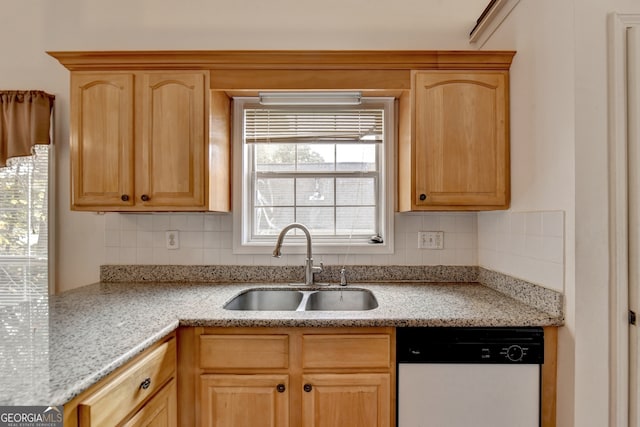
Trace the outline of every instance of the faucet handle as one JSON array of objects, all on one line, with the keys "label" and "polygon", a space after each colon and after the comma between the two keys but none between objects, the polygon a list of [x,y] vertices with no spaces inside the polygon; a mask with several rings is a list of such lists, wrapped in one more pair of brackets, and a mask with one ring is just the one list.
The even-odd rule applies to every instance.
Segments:
[{"label": "faucet handle", "polygon": [[317,266],[312,266],[312,269],[313,273],[321,273],[323,270],[323,262],[318,263],[321,265]]},{"label": "faucet handle", "polygon": [[345,286],[347,285],[347,281],[346,272],[345,268],[341,268],[340,273],[340,286]]}]

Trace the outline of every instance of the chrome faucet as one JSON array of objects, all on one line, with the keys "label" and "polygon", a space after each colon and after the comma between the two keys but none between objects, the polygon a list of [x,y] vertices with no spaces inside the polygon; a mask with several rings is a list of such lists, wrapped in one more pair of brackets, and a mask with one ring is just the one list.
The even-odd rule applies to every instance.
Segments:
[{"label": "chrome faucet", "polygon": [[278,237],[275,248],[272,255],[279,258],[281,255],[281,248],[284,237],[291,229],[296,228],[302,230],[306,237],[306,250],[305,273],[305,285],[314,285],[314,274],[319,273],[323,271],[323,265],[321,262],[319,266],[313,266],[312,249],[312,242],[311,235],[307,227],[299,223],[291,223],[282,229]]}]

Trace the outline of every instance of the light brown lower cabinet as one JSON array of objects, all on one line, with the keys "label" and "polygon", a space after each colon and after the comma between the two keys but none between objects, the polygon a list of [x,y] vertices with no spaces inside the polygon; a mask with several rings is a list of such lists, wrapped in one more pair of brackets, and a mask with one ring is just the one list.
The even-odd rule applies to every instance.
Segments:
[{"label": "light brown lower cabinet", "polygon": [[[193,328],[191,349],[181,348],[181,354],[193,355],[192,363],[199,367],[190,373],[197,388],[189,390],[188,385],[181,388],[180,407],[190,406],[190,393],[195,396],[195,416],[192,420],[187,413],[180,423],[211,427],[390,427],[394,426],[395,374],[395,334],[393,328]],[[182,384],[188,384],[189,378],[181,377]],[[182,396],[183,388],[187,397]]]},{"label": "light brown lower cabinet", "polygon": [[171,334],[101,381],[66,404],[64,408],[64,427],[83,427],[136,426],[173,427],[177,426],[177,389],[176,384],[177,348],[175,334]]},{"label": "light brown lower cabinet", "polygon": [[388,427],[390,423],[390,374],[380,373],[358,373],[354,374],[313,374],[303,375],[303,394],[302,427]]},{"label": "light brown lower cabinet", "polygon": [[275,375],[236,375],[230,374],[217,375],[203,374],[200,379],[201,389],[200,405],[201,409],[201,424],[212,427],[232,426],[237,427],[289,427],[289,403],[288,376],[283,374]]}]

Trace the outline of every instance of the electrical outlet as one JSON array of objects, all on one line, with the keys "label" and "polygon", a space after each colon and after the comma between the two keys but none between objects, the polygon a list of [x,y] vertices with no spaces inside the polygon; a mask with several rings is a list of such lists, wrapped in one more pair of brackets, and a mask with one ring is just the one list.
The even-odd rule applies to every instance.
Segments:
[{"label": "electrical outlet", "polygon": [[180,245],[179,236],[179,231],[175,230],[171,230],[173,231],[166,231],[165,235],[166,239],[166,248],[171,250],[175,249],[179,249]]},{"label": "electrical outlet", "polygon": [[444,232],[440,231],[422,231],[418,233],[418,247],[422,249],[444,249]]}]

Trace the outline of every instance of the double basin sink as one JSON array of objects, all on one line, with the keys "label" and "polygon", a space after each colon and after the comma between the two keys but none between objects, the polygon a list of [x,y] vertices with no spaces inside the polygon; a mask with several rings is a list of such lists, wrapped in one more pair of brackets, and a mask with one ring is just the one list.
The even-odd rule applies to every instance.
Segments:
[{"label": "double basin sink", "polygon": [[224,308],[228,310],[283,311],[361,311],[370,310],[378,307],[378,303],[373,293],[366,289],[354,288],[332,288],[334,289],[308,290],[280,289],[251,289],[244,291],[225,304]]}]

